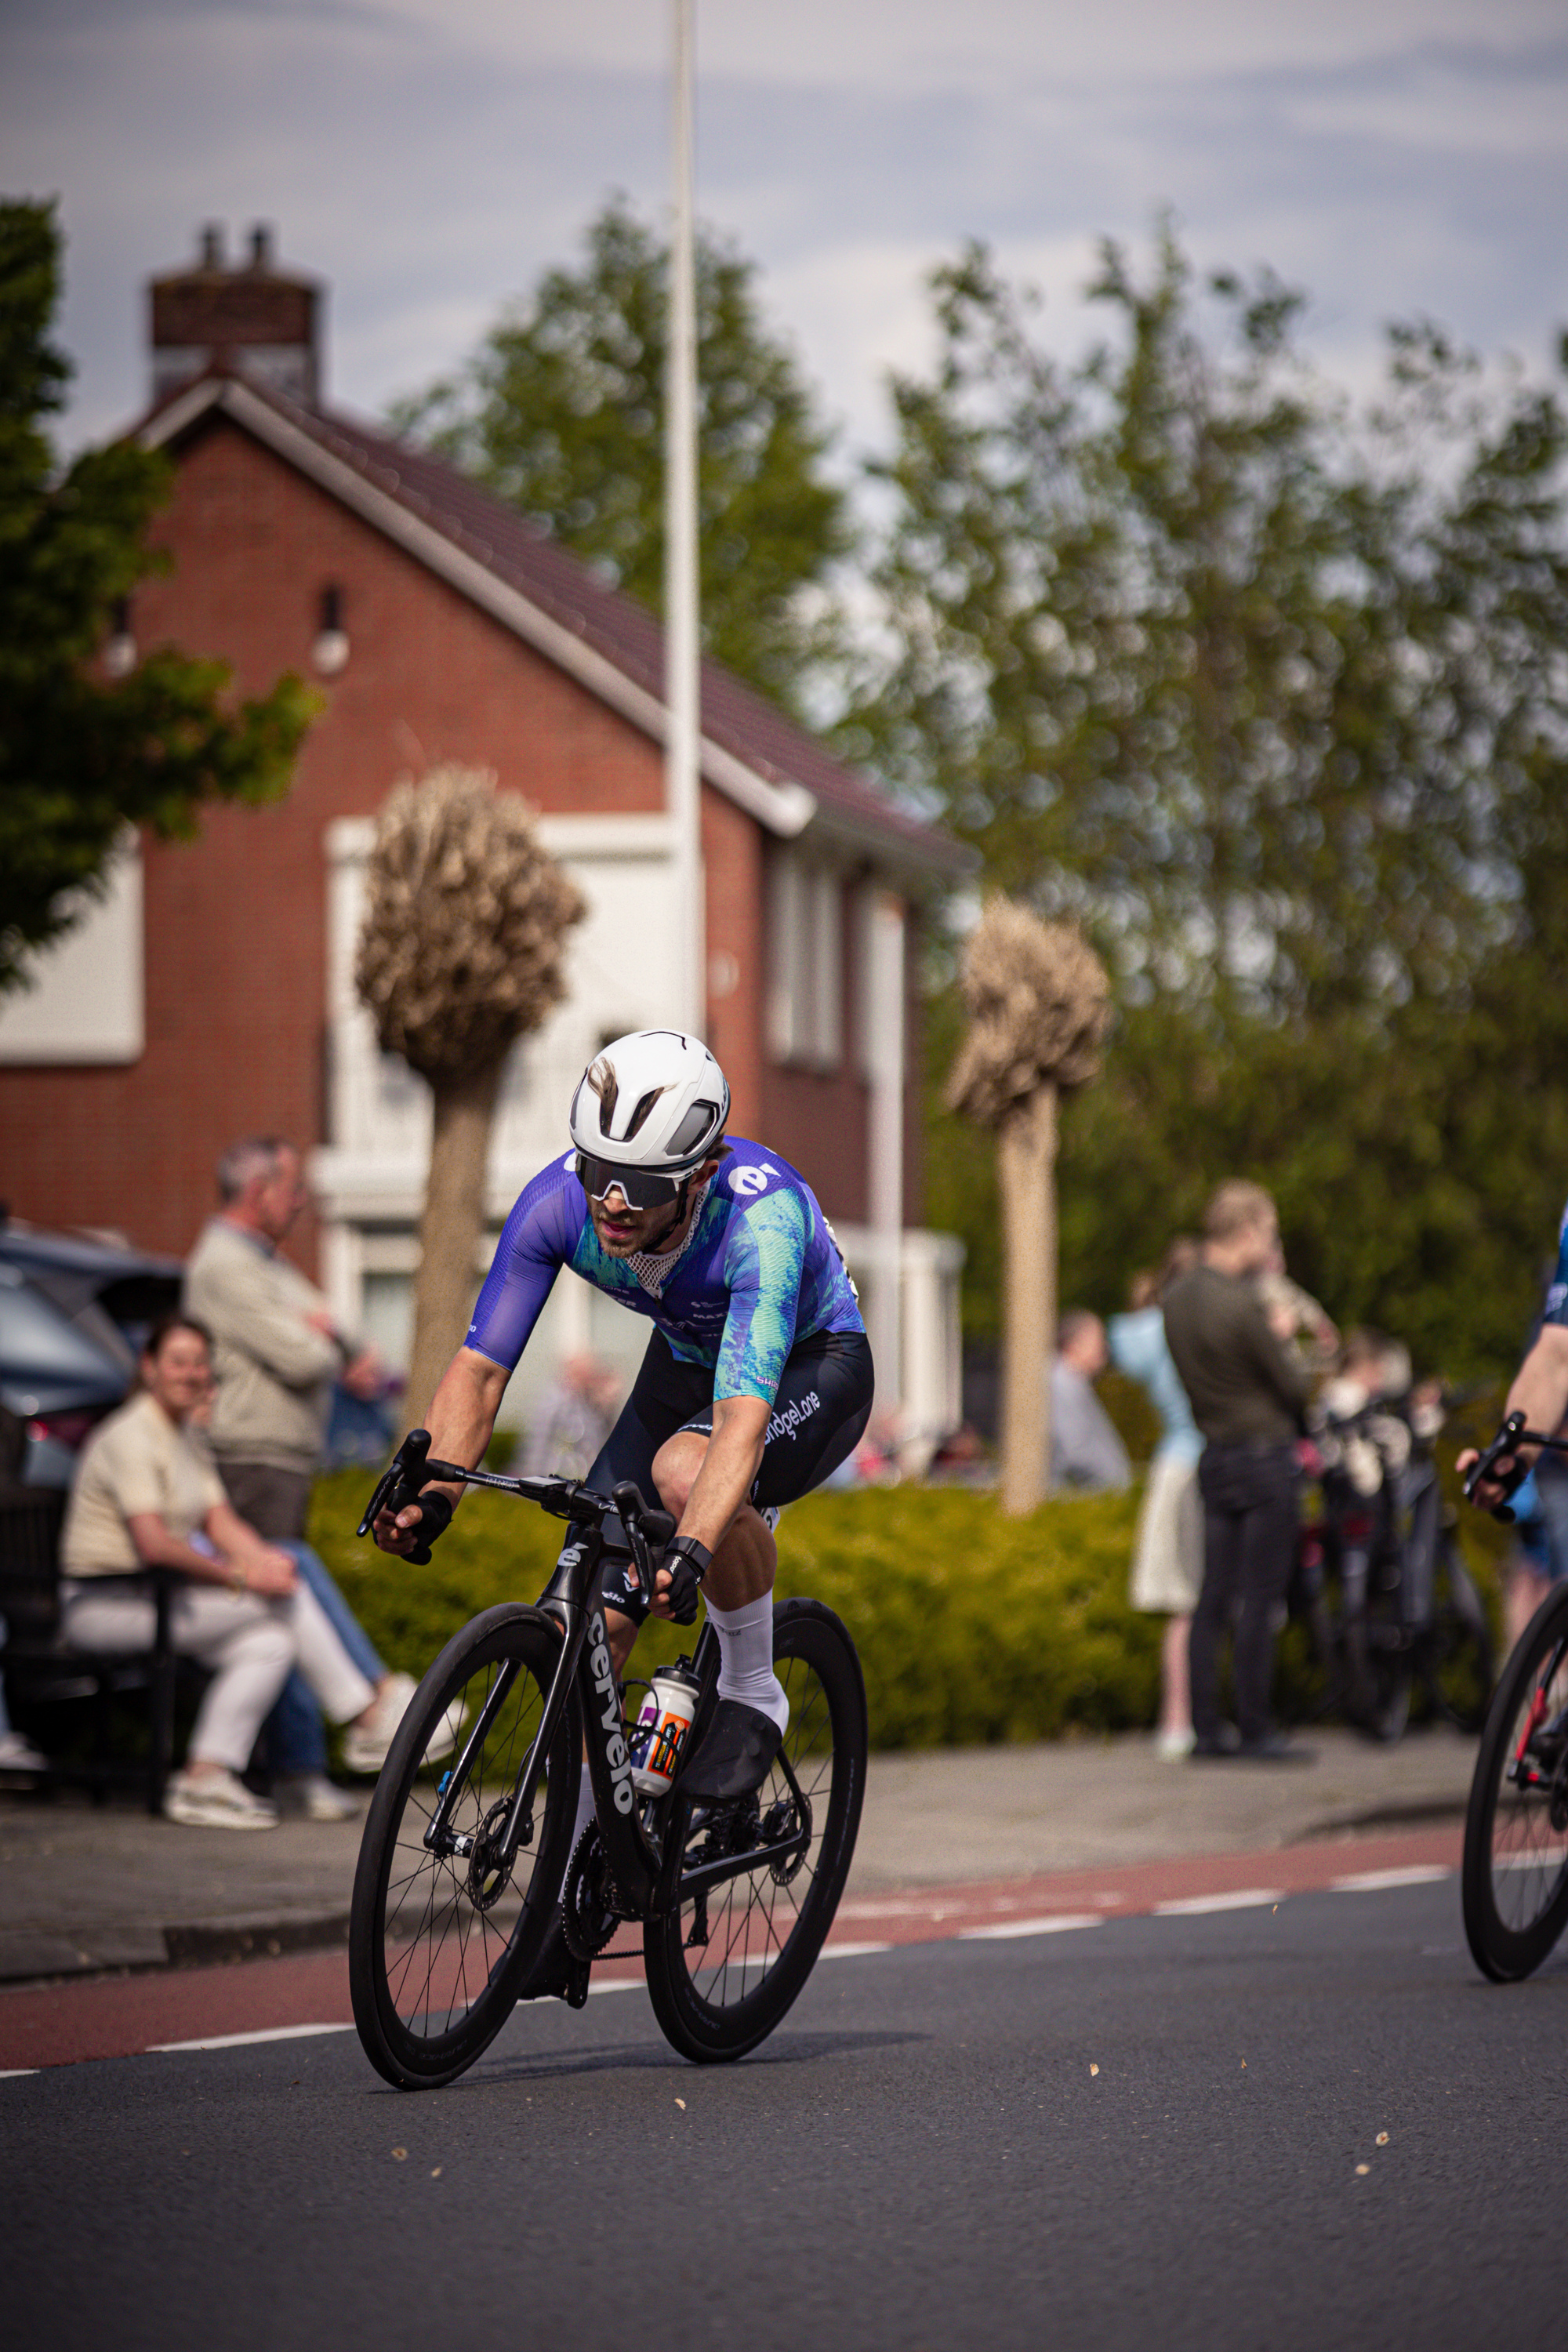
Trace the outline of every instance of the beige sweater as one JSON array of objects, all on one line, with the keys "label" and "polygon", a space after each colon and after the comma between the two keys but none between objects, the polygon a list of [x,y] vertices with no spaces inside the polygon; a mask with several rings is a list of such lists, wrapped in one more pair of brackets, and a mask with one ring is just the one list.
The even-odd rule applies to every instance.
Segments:
[{"label": "beige sweater", "polygon": [[311,1475],[320,1466],[333,1380],[344,1360],[340,1346],[307,1323],[308,1314],[330,1310],[328,1300],[289,1261],[221,1216],[207,1223],[186,1266],[185,1307],[212,1331],[217,1391],[208,1434],[217,1460],[246,1460]]}]

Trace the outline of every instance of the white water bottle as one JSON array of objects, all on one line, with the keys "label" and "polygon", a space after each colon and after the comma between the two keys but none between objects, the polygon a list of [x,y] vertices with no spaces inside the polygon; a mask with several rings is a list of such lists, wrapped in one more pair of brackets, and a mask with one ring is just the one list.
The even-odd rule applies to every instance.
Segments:
[{"label": "white water bottle", "polygon": [[690,1729],[700,1693],[700,1683],[685,1663],[658,1670],[645,1696],[630,1745],[633,1786],[642,1797],[658,1798],[668,1790]]}]

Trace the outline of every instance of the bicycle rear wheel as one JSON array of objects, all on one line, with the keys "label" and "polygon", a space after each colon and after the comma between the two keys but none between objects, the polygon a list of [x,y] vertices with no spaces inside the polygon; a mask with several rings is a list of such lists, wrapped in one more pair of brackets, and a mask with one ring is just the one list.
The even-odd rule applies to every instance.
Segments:
[{"label": "bicycle rear wheel", "polygon": [[[453,2080],[481,2054],[506,2019],[543,1939],[567,1864],[576,1790],[574,1707],[564,1711],[552,1740],[521,1845],[510,1873],[495,1868],[486,1847],[500,1835],[520,1773],[540,1729],[543,1703],[560,1651],[560,1630],[537,1611],[506,1603],[477,1617],[444,1650],[420,1685],[392,1744],[367,1816],[351,1909],[350,1979],[355,2023],[368,2056],[385,2079],[400,2088],[435,2087]],[[447,1778],[463,1773],[449,1812],[449,1828],[471,1848],[458,1854],[434,1853],[423,1843]],[[481,1713],[500,1693],[482,1740],[463,1769],[464,1749]]]},{"label": "bicycle rear wheel", "polygon": [[1568,1591],[1559,1589],[1543,1602],[1514,1652],[1494,1697],[1479,1753],[1467,1817],[1462,1878],[1462,1907],[1468,1942],[1479,1969],[1497,1982],[1515,1981],[1531,1973],[1548,1955],[1568,1920]]},{"label": "bicycle rear wheel", "polygon": [[817,1601],[792,1601],[774,1610],[774,1667],[790,1700],[790,1723],[778,1758],[754,1800],[699,1814],[689,1830],[684,1868],[784,1840],[806,1828],[803,1847],[786,1859],[725,1879],[644,1926],[645,1963],[651,2003],[671,2045],[698,2063],[734,2060],[756,2046],[776,2027],[804,1987],[833,1919],[852,1861],[863,1799],[868,1742],[864,1683],[853,1643],[838,1617]]}]

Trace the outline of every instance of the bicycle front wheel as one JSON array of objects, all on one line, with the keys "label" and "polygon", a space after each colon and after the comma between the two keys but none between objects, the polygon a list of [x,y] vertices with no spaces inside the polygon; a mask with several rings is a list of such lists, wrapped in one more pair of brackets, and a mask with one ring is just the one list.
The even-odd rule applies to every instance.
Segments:
[{"label": "bicycle front wheel", "polygon": [[[351,1910],[350,1980],[355,2023],[368,2056],[385,2079],[399,2088],[437,2087],[456,2078],[480,2055],[504,2022],[542,1945],[567,1864],[577,1780],[571,1707],[558,1723],[514,1863],[504,1869],[495,1853],[522,1769],[540,1733],[544,1701],[560,1652],[560,1630],[537,1611],[505,1603],[477,1617],[444,1650],[420,1685],[394,1738],[366,1819]],[[443,1793],[449,1795],[447,1851],[434,1851],[424,1843]],[[471,1756],[468,1743],[489,1707],[490,1715]]]},{"label": "bicycle front wheel", "polygon": [[1495,1695],[1481,1741],[1467,1816],[1462,1878],[1463,1917],[1470,1950],[1482,1972],[1500,1982],[1519,1980],[1541,1966],[1568,1921],[1568,1589],[1550,1594],[1520,1641]]},{"label": "bicycle front wheel", "polygon": [[801,1836],[795,1852],[700,1889],[670,1913],[645,1922],[645,1962],[650,1999],[660,2027],[674,2048],[699,2063],[734,2060],[758,2045],[782,2020],[805,1983],[836,1912],[852,1861],[864,1793],[868,1743],[865,1688],[855,1645],[835,1612],[813,1601],[792,1601],[774,1610],[774,1668],[790,1701],[790,1721],[780,1753],[759,1793],[739,1805],[700,1813],[689,1831],[683,1866],[686,1871]]}]

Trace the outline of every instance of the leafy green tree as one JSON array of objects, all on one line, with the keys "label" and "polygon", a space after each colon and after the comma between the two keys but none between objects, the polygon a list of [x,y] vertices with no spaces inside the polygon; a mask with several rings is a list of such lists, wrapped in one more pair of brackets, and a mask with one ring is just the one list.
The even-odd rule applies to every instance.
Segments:
[{"label": "leafy green tree", "polygon": [[[1279,1192],[1294,1267],[1343,1319],[1375,1317],[1458,1370],[1509,1354],[1528,1315],[1537,1263],[1568,1183],[1568,1019],[1557,1002],[1568,919],[1568,575],[1563,490],[1568,429],[1556,392],[1514,378],[1497,389],[1434,328],[1397,331],[1378,411],[1359,420],[1308,371],[1296,346],[1300,299],[1266,275],[1249,288],[1225,275],[1201,288],[1168,232],[1145,280],[1109,245],[1094,292],[1117,321],[1111,340],[1072,371],[1051,361],[1025,299],[975,247],[934,279],[941,355],[931,378],[894,383],[899,444],[883,473],[896,509],[879,577],[899,654],[843,732],[847,750],[880,759],[983,850],[988,876],[1047,911],[1079,914],[1113,971],[1121,1015],[1103,1084],[1064,1124],[1061,1166],[1064,1291],[1110,1307],[1222,1175],[1246,1170]],[[958,1130],[936,1120],[932,1168],[939,1201],[986,1262],[989,1183]]]},{"label": "leafy green tree", "polygon": [[127,677],[112,682],[93,671],[116,602],[162,564],[146,534],[170,484],[165,462],[126,441],[82,456],[58,477],[43,420],[60,406],[70,365],[47,340],[59,290],[59,237],[50,205],[0,202],[0,992],[26,983],[25,953],[66,930],[81,912],[80,892],[99,887],[117,836],[129,822],[172,838],[195,833],[198,808],[211,799],[264,802],[284,793],[314,703],[300,681],[286,677],[267,698],[225,709],[226,667],[150,650]]},{"label": "leafy green tree", "polygon": [[[458,374],[396,405],[393,424],[469,472],[658,613],[663,600],[668,250],[618,198],[590,225],[583,266],[548,270],[528,299],[503,317]],[[804,675],[837,647],[841,635],[831,575],[854,543],[847,494],[825,470],[832,440],[790,349],[763,321],[754,295],[754,266],[707,232],[698,236],[699,497],[703,632],[706,649],[762,691],[798,709]]]}]

